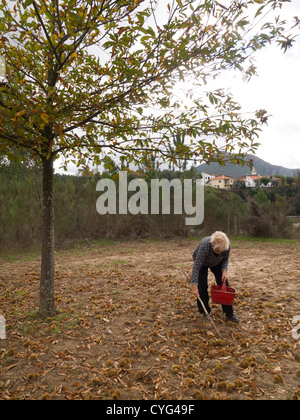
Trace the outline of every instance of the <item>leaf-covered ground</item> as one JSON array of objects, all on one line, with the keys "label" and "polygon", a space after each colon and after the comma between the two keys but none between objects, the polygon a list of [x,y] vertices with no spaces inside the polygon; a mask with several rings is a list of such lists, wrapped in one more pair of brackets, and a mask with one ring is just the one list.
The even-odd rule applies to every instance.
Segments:
[{"label": "leaf-covered ground", "polygon": [[235,308],[241,322],[239,326],[225,322],[219,306],[213,306],[213,317],[222,339],[217,334],[209,322],[199,315],[190,288],[180,270],[191,272],[192,266],[191,254],[198,242],[193,240],[172,240],[117,243],[109,242],[56,253],[56,299],[59,313],[55,318],[42,320],[37,317],[40,259],[23,256],[1,258],[0,285],[0,313],[7,319],[7,340],[0,340],[0,399],[300,399],[300,341],[292,338],[292,318],[300,313],[299,295],[300,281],[300,242],[286,244],[241,242],[233,242],[230,270],[231,285],[238,290]]}]

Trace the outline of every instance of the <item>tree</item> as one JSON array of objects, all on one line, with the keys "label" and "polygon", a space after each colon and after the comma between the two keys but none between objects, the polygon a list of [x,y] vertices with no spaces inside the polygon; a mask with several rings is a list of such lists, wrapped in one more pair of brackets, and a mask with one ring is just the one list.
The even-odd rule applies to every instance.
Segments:
[{"label": "tree", "polygon": [[[175,84],[191,77],[199,87],[208,79],[227,69],[239,69],[246,78],[255,74],[255,68],[249,60],[253,53],[276,39],[285,50],[293,44],[292,34],[284,35],[285,25],[278,19],[273,23],[266,23],[257,31],[257,25],[267,11],[281,7],[287,0],[232,0],[223,5],[221,0],[174,0],[169,2],[158,0],[27,0],[0,0],[0,55],[5,58],[7,71],[6,80],[0,87],[0,153],[11,159],[19,149],[26,149],[32,158],[39,160],[43,168],[43,217],[42,262],[40,293],[40,316],[52,316],[56,311],[54,297],[54,231],[53,208],[53,162],[59,156],[78,162],[91,158],[98,165],[105,153],[122,155],[128,162],[139,161],[141,153],[156,153],[166,160],[175,158],[168,154],[168,139],[175,135],[185,136],[185,147],[177,150],[177,159],[224,160],[224,155],[219,151],[231,152],[230,159],[234,162],[243,162],[244,152],[254,152],[261,124],[266,121],[265,112],[259,112],[251,118],[240,115],[240,108],[231,95],[222,91],[211,92],[202,98],[196,97],[182,110],[181,101],[171,94]],[[246,17],[254,12],[255,19]],[[215,139],[222,139],[221,147]],[[155,111],[150,112],[150,107],[155,107]]]},{"label": "tree", "polygon": [[286,182],[287,186],[291,187],[295,182],[295,178],[293,177],[287,177]]},{"label": "tree", "polygon": [[259,184],[264,186],[265,187],[273,181],[268,177],[263,177],[259,179]]}]

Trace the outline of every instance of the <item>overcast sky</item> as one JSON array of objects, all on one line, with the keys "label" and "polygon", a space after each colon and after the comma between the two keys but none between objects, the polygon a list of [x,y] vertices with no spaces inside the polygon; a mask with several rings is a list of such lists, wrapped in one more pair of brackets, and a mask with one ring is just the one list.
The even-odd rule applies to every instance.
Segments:
[{"label": "overcast sky", "polygon": [[[256,63],[258,70],[258,77],[254,77],[249,83],[242,82],[238,76],[234,77],[227,75],[219,80],[220,87],[227,85],[234,94],[235,99],[241,104],[245,112],[265,109],[273,116],[269,119],[268,126],[264,126],[259,140],[261,144],[256,155],[272,164],[296,169],[300,168],[300,36],[294,46],[285,53],[277,46],[270,46],[256,54]],[[292,0],[290,4],[285,4],[280,14],[282,18],[292,18],[300,15],[300,0]]]}]

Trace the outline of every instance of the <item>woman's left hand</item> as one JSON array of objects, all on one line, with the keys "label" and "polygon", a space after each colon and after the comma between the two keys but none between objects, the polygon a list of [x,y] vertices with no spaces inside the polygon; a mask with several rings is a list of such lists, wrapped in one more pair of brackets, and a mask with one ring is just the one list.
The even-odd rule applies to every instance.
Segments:
[{"label": "woman's left hand", "polygon": [[222,281],[227,281],[228,279],[227,272],[225,269],[222,274]]}]

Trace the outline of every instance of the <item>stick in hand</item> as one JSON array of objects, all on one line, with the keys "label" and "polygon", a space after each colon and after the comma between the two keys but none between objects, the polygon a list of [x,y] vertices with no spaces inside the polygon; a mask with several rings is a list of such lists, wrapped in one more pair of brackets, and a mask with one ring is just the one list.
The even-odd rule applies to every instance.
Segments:
[{"label": "stick in hand", "polygon": [[[210,321],[220,338],[222,338],[220,333],[214,323],[203,302],[200,297],[197,297],[206,315]],[[183,274],[186,278],[189,283],[190,283],[190,280],[186,273],[181,269],[181,270]]]}]

